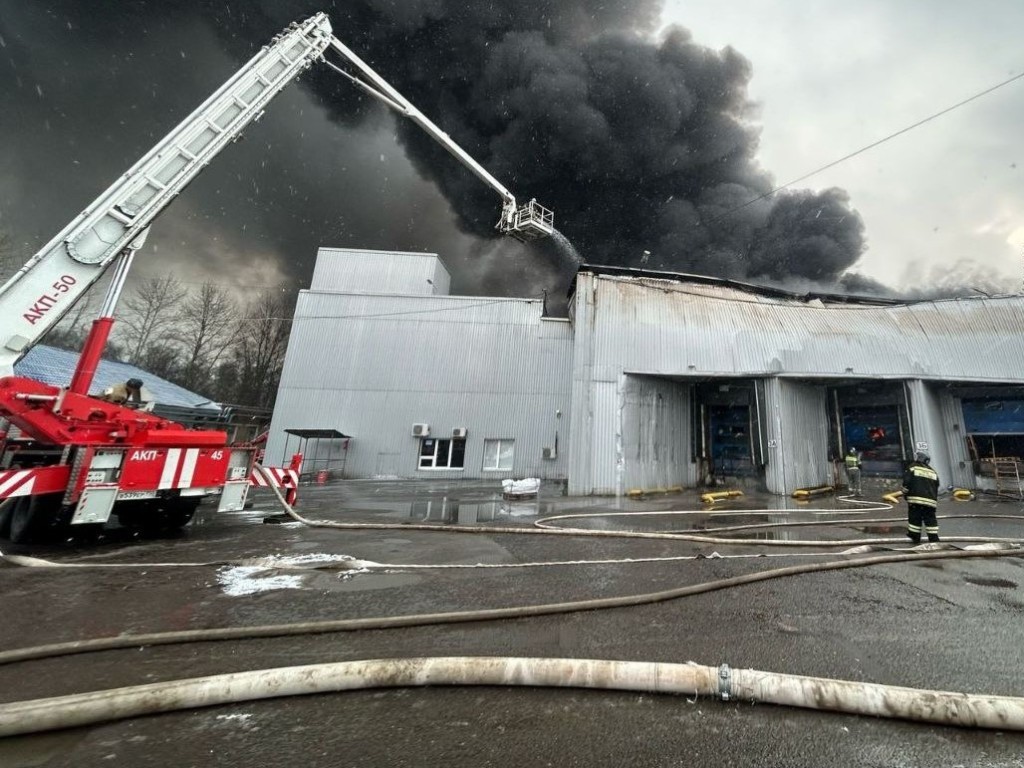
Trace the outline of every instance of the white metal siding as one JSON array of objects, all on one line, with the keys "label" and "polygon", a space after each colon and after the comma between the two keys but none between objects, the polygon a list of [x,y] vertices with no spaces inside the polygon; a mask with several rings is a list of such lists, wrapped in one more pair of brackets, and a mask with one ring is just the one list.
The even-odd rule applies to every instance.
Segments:
[{"label": "white metal siding", "polygon": [[593,410],[591,441],[591,461],[590,474],[593,479],[590,493],[601,494],[616,494],[621,492],[621,467],[619,456],[621,442],[619,408],[619,394],[616,382],[595,382],[592,387],[591,394]]},{"label": "white metal siding", "polygon": [[595,292],[593,280],[580,274],[573,306],[573,320],[574,334],[571,382],[571,408],[568,474],[568,492],[575,495],[592,493],[594,486],[592,455],[593,438],[592,367],[595,316],[593,302]]},{"label": "white metal siding", "polygon": [[595,294],[595,317],[589,325],[595,335],[593,368],[605,378],[610,374],[603,367],[654,374],[684,376],[712,375],[814,377],[852,377],[1024,382],[1024,297],[974,298],[889,306],[805,302],[761,296],[729,287],[647,279],[612,277],[580,273],[576,290]]},{"label": "white metal siding", "polygon": [[820,386],[775,378],[765,381],[767,414],[761,414],[766,423],[769,442],[766,465],[766,486],[771,493],[788,494],[797,489],[830,483],[831,473],[828,458],[828,419],[825,389]]},{"label": "white metal siding", "polygon": [[622,476],[624,489],[656,490],[695,483],[696,465],[692,462],[691,407],[690,387],[685,384],[648,377],[626,376],[622,394]]},{"label": "white metal siding", "polygon": [[426,253],[409,253],[337,248],[319,248],[311,284],[311,290],[354,293],[432,295],[447,295],[449,291],[450,275],[436,254]]},{"label": "white metal siding", "polygon": [[922,381],[916,380],[908,383],[908,389],[910,397],[913,439],[914,443],[923,442],[927,443],[927,451],[931,458],[931,464],[939,475],[940,487],[949,486],[953,480],[953,464],[949,444],[950,438],[955,434],[944,418],[937,389]]},{"label": "white metal siding", "polygon": [[974,488],[976,483],[972,461],[968,451],[961,399],[955,396],[946,388],[938,390],[937,397],[942,421],[941,425],[945,432],[950,464],[950,475],[949,484],[959,487]]},{"label": "white metal siding", "polygon": [[[896,305],[828,303],[760,295],[729,286],[658,279],[599,275],[584,271],[577,276],[574,310],[575,337],[572,376],[573,422],[569,476],[571,493],[610,493],[635,476],[626,460],[634,436],[629,431],[634,420],[628,387],[612,394],[611,386],[625,375],[669,378],[683,383],[717,377],[765,378],[773,410],[761,416],[776,447],[767,451],[766,482],[777,493],[832,480],[828,457],[828,417],[824,391],[829,382],[856,378],[1024,383],[1024,297],[975,298]],[[931,399],[922,401],[921,418],[931,419],[936,436],[943,427]],[[953,458],[945,447],[943,472],[948,478]]]},{"label": "white metal siding", "polygon": [[[554,461],[542,459],[542,448],[564,447],[570,426],[570,372],[572,357],[572,328],[567,322],[541,319],[541,302],[532,300],[427,296],[374,296],[305,291],[300,293],[274,414],[268,448],[268,461],[286,461],[284,428],[333,428],[352,436],[344,470],[347,477],[372,476],[490,478],[518,477],[565,478],[567,458],[562,450]],[[429,423],[431,437],[448,438],[455,427],[468,428],[465,468],[461,471],[418,469],[419,440],[411,435],[413,423]],[[515,439],[514,464],[512,472],[483,472],[483,442],[489,438]],[[292,438],[288,452],[296,447]]]}]

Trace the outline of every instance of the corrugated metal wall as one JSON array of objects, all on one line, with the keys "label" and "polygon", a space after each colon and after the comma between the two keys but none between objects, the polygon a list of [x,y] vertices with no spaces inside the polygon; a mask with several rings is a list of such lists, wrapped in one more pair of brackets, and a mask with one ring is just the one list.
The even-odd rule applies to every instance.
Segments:
[{"label": "corrugated metal wall", "polygon": [[[973,471],[964,472],[971,467],[968,462],[964,468],[960,466],[961,461],[966,461],[966,447],[963,443],[962,414],[957,415],[950,395],[947,390],[938,388],[916,379],[907,384],[910,397],[914,448],[921,442],[926,443],[932,466],[939,474],[941,487],[952,485],[973,487]],[[955,423],[962,426],[959,432],[954,427]]]},{"label": "corrugated metal wall", "polygon": [[319,248],[311,284],[311,290],[335,292],[386,294],[446,295],[449,291],[450,276],[436,254],[399,252],[336,248]]},{"label": "corrugated metal wall", "polygon": [[[568,460],[568,490],[570,494],[579,495],[592,493],[595,486],[592,450],[593,443],[592,362],[594,351],[594,336],[596,285],[592,277],[580,273],[572,306],[574,335],[571,375],[571,425]],[[614,489],[618,484],[614,466],[605,483],[605,487]]]},{"label": "corrugated metal wall", "polygon": [[885,378],[919,380],[917,414],[930,442],[942,441],[942,475],[950,478],[962,459],[954,456],[944,435],[939,396],[922,387],[920,380],[1024,382],[1024,297],[984,298],[899,305],[842,304],[764,296],[723,285],[709,285],[664,279],[599,275],[584,271],[577,276],[574,306],[576,333],[572,378],[574,427],[570,447],[570,491],[574,493],[609,493],[646,482],[638,464],[636,476],[625,457],[641,438],[630,432],[640,405],[631,400],[637,393],[619,382],[622,377],[657,376],[686,382],[728,377],[764,379],[771,412],[762,415],[773,447],[766,447],[766,482],[770,490],[785,494],[796,488],[830,482],[826,388],[829,381]]},{"label": "corrugated metal wall", "polygon": [[788,494],[797,489],[831,483],[831,468],[828,458],[828,420],[826,391],[822,385],[773,378],[765,380],[766,414],[762,414],[768,434],[768,447],[766,456],[765,479],[768,490],[773,493]]},{"label": "corrugated metal wall", "polygon": [[956,487],[975,488],[976,482],[972,460],[968,450],[966,438],[967,431],[965,426],[961,398],[954,395],[949,389],[942,388],[937,391],[937,398],[942,426],[946,433],[946,440],[950,465],[949,484]]},{"label": "corrugated metal wall", "polygon": [[591,474],[595,479],[595,483],[590,492],[597,494],[616,494],[622,483],[621,476],[622,468],[619,459],[621,449],[620,400],[617,382],[594,381],[591,388],[591,397],[593,405],[592,431],[590,435],[591,447]]},{"label": "corrugated metal wall", "polygon": [[643,278],[601,277],[582,272],[577,279],[577,291],[598,291],[593,366],[599,372],[605,364],[626,371],[666,375],[762,375],[928,379],[1024,382],[1024,297],[975,298],[890,306],[805,302],[761,296],[728,287]]},{"label": "corrugated metal wall", "polygon": [[[572,356],[572,328],[567,321],[541,319],[542,303],[534,300],[427,296],[379,296],[303,291],[299,297],[268,444],[268,461],[285,459],[285,428],[334,428],[352,436],[345,469],[345,477],[520,477],[565,478],[567,462],[561,449],[556,460],[542,459],[542,448],[563,447],[570,428],[570,376]],[[411,435],[413,423],[428,423],[433,437],[449,438],[454,427],[468,428],[465,468],[461,471],[418,469],[419,440]],[[484,439],[515,439],[513,471],[483,471]]]},{"label": "corrugated metal wall", "polygon": [[692,460],[692,401],[690,387],[684,383],[639,376],[625,376],[621,394],[621,454],[619,458],[622,468],[620,493],[634,489],[652,490],[691,485],[696,482],[697,466]]}]

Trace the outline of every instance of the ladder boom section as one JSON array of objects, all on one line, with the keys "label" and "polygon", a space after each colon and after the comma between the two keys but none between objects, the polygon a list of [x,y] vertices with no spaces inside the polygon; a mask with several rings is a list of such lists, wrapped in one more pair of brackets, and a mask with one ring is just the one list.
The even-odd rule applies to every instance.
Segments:
[{"label": "ladder boom section", "polygon": [[428,118],[356,54],[336,38],[331,38],[330,47],[343,56],[362,72],[385,99],[381,99],[391,106],[400,105],[402,114],[417,124],[480,179],[498,193],[504,200],[504,216],[509,211],[514,214],[516,209],[516,200],[513,194],[500,182],[456,143],[451,137]]},{"label": "ladder boom section", "polygon": [[52,327],[90,286],[95,283],[118,254],[133,245],[149,224],[226,145],[238,138],[246,126],[258,119],[267,103],[321,56],[333,38],[329,18],[322,12],[283,31],[40,250],[0,288],[0,376],[12,374],[14,363]]}]

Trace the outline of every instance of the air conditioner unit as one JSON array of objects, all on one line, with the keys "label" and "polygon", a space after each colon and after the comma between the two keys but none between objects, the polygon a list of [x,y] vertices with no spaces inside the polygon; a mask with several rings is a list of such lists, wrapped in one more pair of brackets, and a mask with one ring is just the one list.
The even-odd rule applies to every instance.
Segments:
[{"label": "air conditioner unit", "polygon": [[429,424],[423,423],[412,424],[412,436],[417,437],[424,437],[429,436],[430,432]]},{"label": "air conditioner unit", "polygon": [[468,429],[464,427],[457,427],[452,429],[452,438],[466,438],[468,434]]},{"label": "air conditioner unit", "polygon": [[542,448],[542,459],[552,460],[557,458],[557,449],[549,447]]}]

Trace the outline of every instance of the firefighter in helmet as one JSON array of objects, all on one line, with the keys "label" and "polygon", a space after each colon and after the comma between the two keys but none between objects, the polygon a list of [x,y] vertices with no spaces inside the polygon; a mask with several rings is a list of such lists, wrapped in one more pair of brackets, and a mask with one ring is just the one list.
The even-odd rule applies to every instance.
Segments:
[{"label": "firefighter in helmet", "polygon": [[100,399],[117,404],[125,404],[129,402],[137,404],[142,402],[141,393],[143,382],[137,378],[131,378],[124,382],[120,382],[106,388],[100,396]]},{"label": "firefighter in helmet", "polygon": [[855,447],[851,446],[844,458],[848,481],[848,486],[850,493],[859,496],[862,494],[861,481],[861,458]]},{"label": "firefighter in helmet", "polygon": [[923,526],[929,542],[939,542],[939,529],[936,516],[939,476],[930,465],[930,458],[928,454],[918,450],[913,461],[908,464],[904,472],[903,491],[908,507],[908,524],[907,535],[915,545],[920,543]]}]

